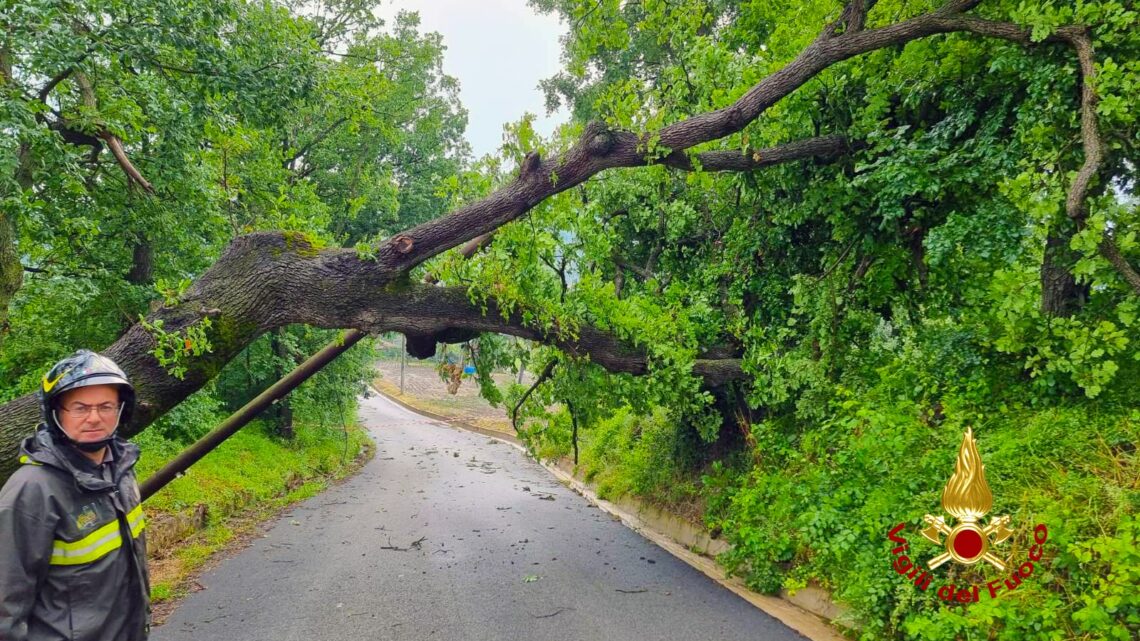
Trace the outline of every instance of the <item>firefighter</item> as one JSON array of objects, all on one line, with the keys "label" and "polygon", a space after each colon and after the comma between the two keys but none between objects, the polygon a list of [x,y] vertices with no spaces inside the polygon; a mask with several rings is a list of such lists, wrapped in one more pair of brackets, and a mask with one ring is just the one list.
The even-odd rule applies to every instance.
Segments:
[{"label": "firefighter", "polygon": [[135,407],[135,391],[122,370],[110,359],[87,350],[80,350],[53,366],[43,378],[39,394],[42,423],[20,446],[20,466],[0,491],[0,641],[144,641],[149,633],[149,585],[141,497],[133,470],[139,454],[137,447],[115,435],[119,426],[128,423]]}]

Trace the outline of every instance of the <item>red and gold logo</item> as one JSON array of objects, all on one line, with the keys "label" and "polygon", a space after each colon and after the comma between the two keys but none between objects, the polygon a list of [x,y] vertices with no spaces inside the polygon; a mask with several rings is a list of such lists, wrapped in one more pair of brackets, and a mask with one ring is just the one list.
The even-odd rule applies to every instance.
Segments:
[{"label": "red and gold logo", "polygon": [[[995,598],[1005,585],[1005,591],[1012,591],[1034,571],[1034,563],[1041,560],[1048,533],[1045,524],[1038,524],[1033,531],[1033,542],[1026,561],[1010,572],[1008,560],[1000,555],[999,546],[1011,538],[1015,532],[1011,527],[1011,518],[1006,515],[994,517],[983,525],[983,520],[993,507],[993,496],[985,477],[985,470],[971,429],[967,429],[958,454],[954,472],[944,487],[941,502],[943,510],[955,520],[949,525],[944,516],[925,515],[926,528],[920,530],[920,535],[945,550],[926,561],[926,568],[932,571],[950,561],[966,566],[973,566],[984,561],[1007,576],[986,582],[985,586],[991,598]],[[888,539],[897,544],[892,551],[896,558],[892,565],[896,572],[912,580],[919,589],[927,590],[933,577],[906,554],[910,543],[901,535],[906,523],[899,523],[888,534]],[[936,592],[944,600],[966,603],[978,601],[981,586],[946,584]]]},{"label": "red and gold logo", "polygon": [[1003,543],[1012,536],[1009,516],[994,517],[983,527],[979,522],[992,509],[993,497],[985,477],[985,471],[972,434],[972,429],[968,429],[960,448],[954,473],[944,487],[941,502],[944,511],[954,517],[959,522],[951,528],[942,516],[925,515],[924,520],[928,526],[920,534],[937,545],[943,545],[942,535],[946,536],[944,552],[929,560],[926,564],[932,571],[951,559],[963,565],[972,565],[984,560],[1000,571],[1006,571],[1006,563],[993,552],[994,546]]}]

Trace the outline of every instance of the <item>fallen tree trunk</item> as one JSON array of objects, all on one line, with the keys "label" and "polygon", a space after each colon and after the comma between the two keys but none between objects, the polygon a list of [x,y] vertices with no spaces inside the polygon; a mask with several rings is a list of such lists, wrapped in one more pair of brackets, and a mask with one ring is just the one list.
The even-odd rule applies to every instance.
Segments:
[{"label": "fallen tree trunk", "polygon": [[[469,301],[466,290],[414,283],[374,262],[360,259],[354,250],[335,249],[317,250],[300,234],[266,232],[240,237],[225,253],[184,295],[176,306],[159,308],[148,317],[149,325],[161,320],[163,332],[179,332],[209,317],[208,335],[211,351],[187,361],[183,378],[171,377],[152,354],[156,344],[155,336],[139,323],[103,352],[127,370],[138,392],[139,406],[132,423],[122,428],[124,435],[133,436],[208,382],[243,349],[264,332],[295,323],[324,328],[352,328],[371,333],[394,331],[408,335],[408,352],[421,358],[434,354],[436,343],[459,343],[484,332],[503,333],[552,344],[572,354],[586,356],[610,371],[640,374],[647,372],[646,353],[595,328],[582,326],[573,337],[525,325],[519,313],[503,316],[492,302],[485,313]],[[29,395],[0,406],[0,478],[6,478],[14,466],[18,441],[32,432],[40,417],[35,396]],[[712,386],[743,376],[739,361],[734,359],[698,360],[693,372]]]}]

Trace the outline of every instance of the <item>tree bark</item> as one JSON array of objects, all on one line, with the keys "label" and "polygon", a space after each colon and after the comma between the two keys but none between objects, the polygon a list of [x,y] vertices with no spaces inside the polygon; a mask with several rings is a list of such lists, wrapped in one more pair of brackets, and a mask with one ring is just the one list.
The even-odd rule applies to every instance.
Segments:
[{"label": "tree bark", "polygon": [[[8,312],[9,302],[23,284],[23,269],[18,248],[18,234],[16,222],[11,212],[0,209],[0,347],[2,347],[9,329]],[[17,185],[20,189],[28,189],[31,185],[29,149],[26,144],[21,143],[18,149],[17,167],[15,176]],[[7,91],[12,79],[11,53],[7,41],[0,44],[0,91]]]},{"label": "tree bark", "polygon": [[[295,436],[291,403],[291,395],[286,395],[276,401],[274,414],[275,430],[280,437],[290,440]],[[283,339],[285,327],[280,327],[271,332],[271,346],[275,356],[275,379],[280,380],[287,374],[286,365],[292,363],[293,359]]]},{"label": "tree bark", "polygon": [[[466,290],[413,283],[404,275],[388,272],[377,262],[360,258],[354,249],[316,250],[301,234],[264,232],[237,238],[214,265],[196,281],[173,307],[161,307],[150,314],[149,321],[162,320],[164,332],[177,332],[208,317],[212,322],[207,334],[213,350],[191,361],[183,378],[170,377],[151,353],[156,341],[140,323],[133,326],[116,342],[102,351],[127,371],[138,393],[139,404],[132,423],[121,428],[124,435],[134,435],[208,382],[219,370],[259,335],[296,322],[322,328],[353,328],[372,333],[395,331],[407,334],[411,351],[414,338],[423,343],[417,357],[431,356],[437,342],[459,343],[483,332],[507,334],[555,345],[571,354],[589,358],[609,371],[639,375],[648,372],[647,353],[593,327],[582,326],[575,333],[537,328],[524,323],[521,312],[504,316],[492,300],[487,303],[486,314],[469,300]],[[0,407],[0,478],[6,478],[14,465],[16,443],[32,431],[39,420],[36,398],[29,394]],[[692,372],[712,387],[744,376],[739,359],[703,359],[697,361]]]},{"label": "tree bark", "polygon": [[126,277],[127,282],[135,285],[146,286],[153,284],[154,253],[152,244],[142,234],[132,245],[132,266]]},{"label": "tree bark", "polygon": [[1071,317],[1082,308],[1087,298],[1087,288],[1077,283],[1071,269],[1079,257],[1069,246],[1070,233],[1056,230],[1050,232],[1047,238],[1040,274],[1042,291],[1040,308],[1044,315],[1060,317]]},{"label": "tree bark", "polygon": [[17,243],[17,233],[14,221],[10,214],[0,210],[0,347],[4,344],[5,338],[9,330],[8,311],[9,302],[22,285],[23,281],[23,267],[20,261]]}]

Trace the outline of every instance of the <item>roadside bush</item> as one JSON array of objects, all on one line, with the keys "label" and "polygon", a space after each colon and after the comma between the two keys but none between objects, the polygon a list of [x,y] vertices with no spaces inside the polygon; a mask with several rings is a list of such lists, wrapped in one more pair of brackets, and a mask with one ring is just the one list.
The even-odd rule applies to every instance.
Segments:
[{"label": "roadside bush", "polygon": [[1025,556],[1034,524],[1046,523],[1049,534],[1046,554],[1036,573],[1014,592],[966,606],[943,604],[934,592],[943,583],[984,584],[996,574],[987,567],[942,566],[931,588],[923,593],[891,571],[892,556],[886,534],[895,523],[906,522],[905,535],[919,559],[933,555],[937,548],[917,535],[923,514],[941,514],[940,493],[951,472],[965,425],[952,416],[936,426],[923,421],[917,406],[900,399],[881,399],[872,394],[836,402],[831,418],[809,426],[786,420],[758,424],[754,430],[761,462],[752,469],[715,468],[704,483],[709,490],[708,525],[721,531],[734,548],[721,560],[756,589],[769,592],[816,582],[831,589],[838,600],[851,607],[862,626],[861,638],[954,639],[977,635],[998,639],[1135,638],[1140,620],[1135,594],[1140,571],[1135,514],[1140,501],[1135,443],[1140,442],[1139,413],[1088,403],[1045,410],[1003,413],[979,425],[975,433],[995,502],[990,517],[1009,513],[1018,532],[1002,549],[1017,559]]},{"label": "roadside bush", "polygon": [[617,496],[628,494],[652,498],[658,502],[673,503],[695,495],[696,485],[686,473],[684,449],[678,432],[680,428],[665,409],[658,408],[648,416],[639,416],[627,408],[623,408],[583,433],[584,444],[580,465],[588,481],[596,482],[600,496]]}]

